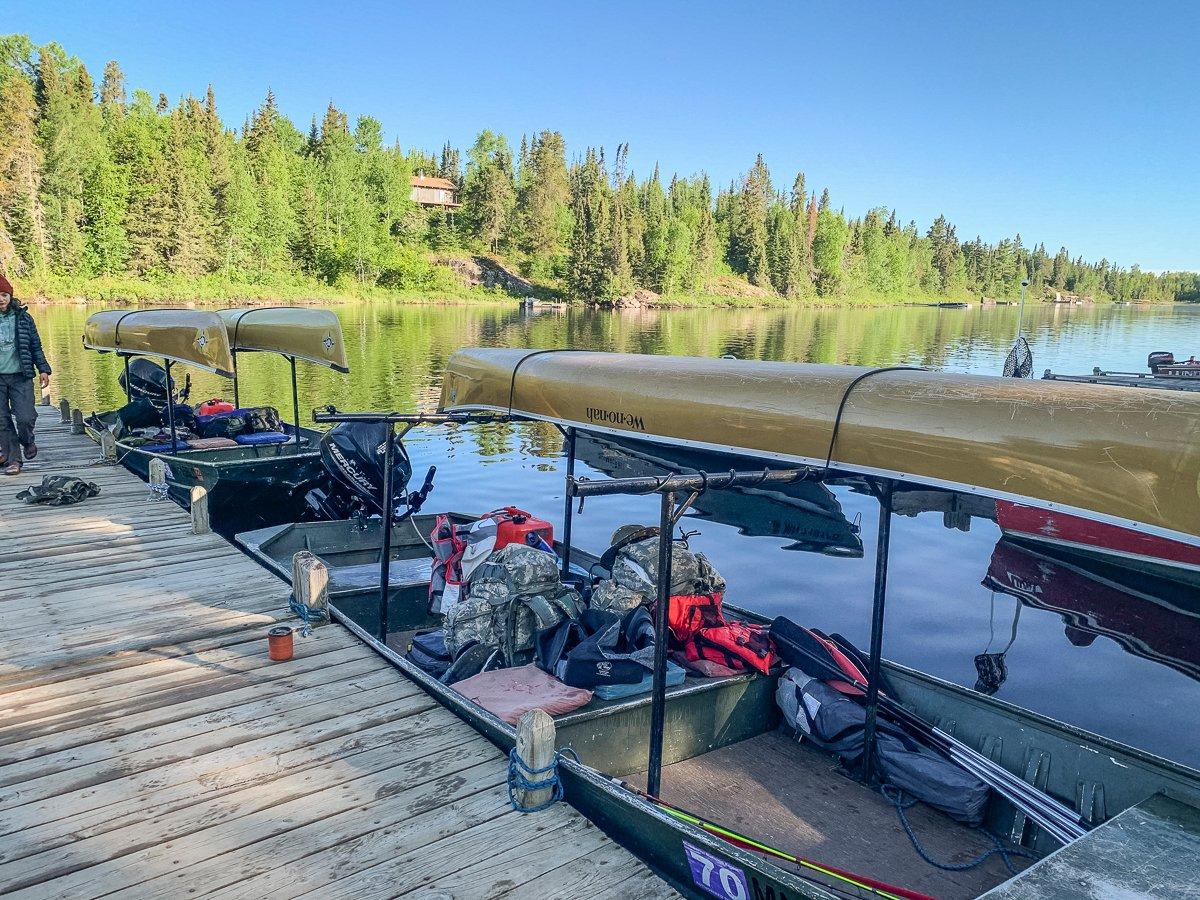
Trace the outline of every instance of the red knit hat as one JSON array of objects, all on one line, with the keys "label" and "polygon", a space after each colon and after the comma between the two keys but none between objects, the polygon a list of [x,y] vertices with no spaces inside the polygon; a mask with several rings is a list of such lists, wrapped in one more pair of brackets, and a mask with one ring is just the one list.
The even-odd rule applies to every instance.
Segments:
[{"label": "red knit hat", "polygon": [[14,294],[14,289],[10,281],[0,272],[0,293],[8,293],[10,296]]}]

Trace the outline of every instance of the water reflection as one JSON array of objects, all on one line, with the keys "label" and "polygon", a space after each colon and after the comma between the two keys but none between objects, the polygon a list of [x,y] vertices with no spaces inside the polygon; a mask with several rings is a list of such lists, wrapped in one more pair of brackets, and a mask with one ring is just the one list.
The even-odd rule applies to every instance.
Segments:
[{"label": "water reflection", "polygon": [[1061,560],[1005,539],[996,544],[983,584],[987,588],[1017,598],[1022,604],[1051,611],[1061,616],[1067,641],[1075,648],[1090,648],[1099,636],[1110,638],[1127,652],[1181,672],[1200,681],[1200,599],[1191,588],[1110,565],[1084,565],[1077,561]]},{"label": "water reflection", "polygon": [[[848,521],[832,491],[824,485],[812,481],[766,487],[748,487],[706,492],[697,498],[688,512],[689,518],[732,526],[743,536],[784,538],[787,542],[782,549],[862,558],[863,550],[859,524]],[[662,447],[639,441],[626,441],[582,435],[577,440],[576,457],[593,469],[615,478],[657,476],[677,472],[723,472],[735,467],[748,470],[751,466],[732,457],[710,452]]]}]

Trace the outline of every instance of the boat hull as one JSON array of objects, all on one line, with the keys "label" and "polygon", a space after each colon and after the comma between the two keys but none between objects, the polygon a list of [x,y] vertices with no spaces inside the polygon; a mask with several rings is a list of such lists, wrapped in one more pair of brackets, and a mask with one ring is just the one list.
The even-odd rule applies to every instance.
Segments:
[{"label": "boat hull", "polygon": [[996,503],[996,520],[1005,535],[1011,538],[1035,543],[1061,553],[1120,563],[1122,566],[1200,586],[1200,547],[1143,531],[1094,520],[1062,511],[1049,510],[1001,500]]},{"label": "boat hull", "polygon": [[158,457],[166,463],[167,488],[169,496],[185,507],[190,506],[192,487],[202,486],[208,494],[210,517],[214,529],[226,534],[300,520],[304,509],[304,495],[320,481],[324,470],[319,451],[313,447],[315,433],[302,429],[302,436],[310,441],[297,451],[293,445],[264,448],[249,447],[232,450],[194,451],[180,454],[150,453],[118,440],[116,453],[123,466],[148,481],[151,461]]}]

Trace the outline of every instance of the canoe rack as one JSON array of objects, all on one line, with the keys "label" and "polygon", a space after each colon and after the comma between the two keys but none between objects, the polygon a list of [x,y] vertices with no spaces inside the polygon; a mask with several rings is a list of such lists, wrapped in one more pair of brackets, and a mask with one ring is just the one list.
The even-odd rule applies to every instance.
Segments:
[{"label": "canoe rack", "polygon": [[[666,697],[666,675],[672,534],[676,524],[689,507],[706,491],[820,479],[823,470],[809,467],[744,471],[671,473],[660,476],[594,479],[575,476],[576,427],[554,425],[565,437],[566,461],[562,569],[564,576],[569,571],[574,500],[579,500],[579,512],[587,497],[660,494],[660,524],[658,538],[658,577],[654,627],[656,633],[647,778],[647,793],[657,796],[660,791]],[[893,487],[892,479],[871,477],[867,481],[880,503],[880,510],[867,689],[865,701],[867,715],[860,778],[871,785],[878,781],[874,760]],[[400,438],[420,425],[481,424],[533,420],[514,413],[443,413],[341,412],[332,405],[313,410],[314,423],[327,424],[351,422],[388,424],[394,431],[400,425]],[[385,516],[382,525],[379,642],[387,644],[392,516]],[[386,441],[381,509],[388,508],[392,490],[391,484],[393,441]]]}]

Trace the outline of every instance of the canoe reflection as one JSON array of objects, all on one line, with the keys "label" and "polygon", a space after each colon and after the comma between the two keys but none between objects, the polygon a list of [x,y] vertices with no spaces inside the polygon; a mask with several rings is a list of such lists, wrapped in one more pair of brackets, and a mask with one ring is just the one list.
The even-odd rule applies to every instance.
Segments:
[{"label": "canoe reflection", "polygon": [[[800,482],[764,488],[740,488],[706,492],[696,499],[692,508],[694,514],[738,529],[742,535],[779,537],[790,541],[784,549],[858,558],[864,555],[858,524],[848,520],[835,496],[825,485],[813,482]],[[663,446],[637,440],[602,438],[581,433],[577,436],[576,453],[579,460],[611,477],[655,476],[678,471],[724,472],[735,466],[740,469],[756,468],[744,459],[717,453]]]}]

